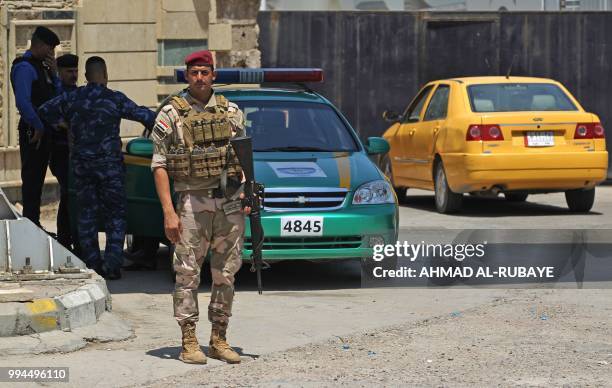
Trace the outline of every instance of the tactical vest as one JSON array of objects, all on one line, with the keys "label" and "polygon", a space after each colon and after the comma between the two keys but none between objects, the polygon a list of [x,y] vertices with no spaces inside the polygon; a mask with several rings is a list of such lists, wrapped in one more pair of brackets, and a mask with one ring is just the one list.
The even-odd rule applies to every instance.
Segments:
[{"label": "tactical vest", "polygon": [[212,178],[219,177],[223,170],[227,170],[227,176],[241,176],[242,169],[234,151],[229,141],[232,136],[230,122],[228,116],[228,100],[217,94],[216,99],[217,103],[216,107],[207,107],[202,113],[194,110],[185,98],[178,96],[173,97],[170,102],[181,118],[184,144],[179,144],[177,137],[173,135],[173,141],[166,155],[168,174],[175,179],[191,177],[202,178]]},{"label": "tactical vest", "polygon": [[[31,97],[31,103],[36,109],[44,103],[54,97],[55,93],[55,88],[49,71],[43,67],[42,61],[29,57],[27,58],[22,56],[17,58],[12,62],[11,75],[11,82],[14,93],[15,91],[15,82],[12,69],[17,64],[24,61],[30,63],[37,73],[37,80],[32,82]],[[28,125],[23,118],[21,118],[18,125],[18,129],[24,129],[28,127]]]}]

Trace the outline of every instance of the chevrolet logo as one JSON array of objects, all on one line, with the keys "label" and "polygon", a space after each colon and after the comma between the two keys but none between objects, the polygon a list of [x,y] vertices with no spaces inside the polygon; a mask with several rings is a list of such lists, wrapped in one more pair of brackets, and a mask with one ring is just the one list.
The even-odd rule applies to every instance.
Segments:
[{"label": "chevrolet logo", "polygon": [[308,199],[304,196],[299,196],[294,200],[301,205],[305,205],[308,201]]},{"label": "chevrolet logo", "polygon": [[543,118],[535,117],[537,118],[533,118],[533,121],[539,122],[543,121]]}]

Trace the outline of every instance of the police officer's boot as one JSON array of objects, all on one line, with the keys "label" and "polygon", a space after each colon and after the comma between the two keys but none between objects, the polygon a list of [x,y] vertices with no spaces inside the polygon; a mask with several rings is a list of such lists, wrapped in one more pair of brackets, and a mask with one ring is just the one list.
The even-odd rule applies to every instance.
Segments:
[{"label": "police officer's boot", "polygon": [[217,359],[232,364],[241,362],[239,354],[232,349],[226,340],[226,326],[222,326],[213,324],[209,346],[209,357]]},{"label": "police officer's boot", "polygon": [[195,364],[206,364],[207,360],[205,355],[201,350],[196,337],[195,330],[196,328],[195,323],[187,323],[180,325],[182,332],[182,350],[179,356],[180,360],[186,363]]}]

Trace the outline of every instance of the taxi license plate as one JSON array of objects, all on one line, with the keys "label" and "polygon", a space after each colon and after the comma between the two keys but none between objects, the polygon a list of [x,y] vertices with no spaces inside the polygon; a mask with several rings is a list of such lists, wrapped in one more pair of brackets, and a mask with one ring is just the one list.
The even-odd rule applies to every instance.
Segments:
[{"label": "taxi license plate", "polygon": [[553,131],[545,131],[539,132],[529,131],[531,132],[526,132],[525,137],[525,144],[530,147],[554,146],[554,135]]},{"label": "taxi license plate", "polygon": [[311,216],[305,216],[303,217],[281,217],[281,236],[323,236],[323,217]]}]

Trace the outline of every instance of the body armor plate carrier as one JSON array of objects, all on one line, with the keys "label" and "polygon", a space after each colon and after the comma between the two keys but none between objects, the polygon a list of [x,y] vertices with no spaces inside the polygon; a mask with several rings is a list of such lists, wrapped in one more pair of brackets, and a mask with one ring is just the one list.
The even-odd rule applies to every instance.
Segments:
[{"label": "body armor plate carrier", "polygon": [[203,112],[196,112],[183,97],[177,96],[173,97],[170,103],[176,110],[181,117],[183,132],[184,144],[178,144],[175,139],[167,153],[167,170],[169,175],[175,179],[179,179],[188,177],[209,178],[219,177],[225,168],[228,177],[241,175],[242,169],[229,141],[232,136],[230,122],[228,116],[228,100],[221,96],[216,96],[217,103],[216,107],[209,107]]}]

